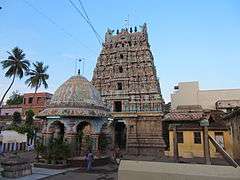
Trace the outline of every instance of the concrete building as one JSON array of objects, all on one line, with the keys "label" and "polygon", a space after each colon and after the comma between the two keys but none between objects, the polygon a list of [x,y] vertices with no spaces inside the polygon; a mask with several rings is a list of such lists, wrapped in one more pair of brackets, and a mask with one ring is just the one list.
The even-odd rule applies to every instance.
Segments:
[{"label": "concrete building", "polygon": [[229,129],[230,132],[229,132],[231,136],[230,143],[232,147],[232,157],[239,162],[240,162],[240,108],[236,108],[235,110],[227,114],[224,118],[224,119],[227,123],[227,125]]},{"label": "concrete building", "polygon": [[[204,109],[216,109],[216,104],[218,101],[218,106],[221,107],[221,103],[227,105],[226,108],[221,108],[222,109],[228,109],[229,107],[233,108],[235,106],[240,104],[240,89],[229,89],[209,90],[200,90],[199,88],[199,84],[196,80],[192,82],[182,82],[178,83],[178,85],[174,87],[175,91],[171,95],[171,103],[172,109],[176,109],[178,107],[176,106],[187,105],[199,105]],[[220,102],[223,101],[225,102]]]},{"label": "concrete building", "polygon": [[52,96],[52,94],[45,92],[39,92],[38,94],[37,92],[34,98],[34,93],[25,93],[24,96],[24,101],[22,105],[23,113],[24,115],[27,110],[31,109],[33,110],[35,114],[37,114],[41,111],[45,109]]},{"label": "concrete building", "polygon": [[14,112],[18,112],[22,114],[22,106],[21,104],[19,105],[6,105],[2,106],[0,113],[0,116],[12,116]]},{"label": "concrete building", "polygon": [[[204,139],[203,128],[200,122],[207,118],[209,123],[208,128],[208,135],[215,139],[228,154],[232,155],[232,146],[230,142],[231,136],[225,123],[222,117],[224,114],[224,112],[217,110],[212,110],[209,112],[205,112],[201,109],[193,108],[188,107],[187,109],[180,106],[179,107],[166,115],[165,114],[164,122],[168,124],[169,129],[168,139],[166,142],[168,146],[168,151],[165,151],[166,155],[170,156],[174,156],[174,134],[176,130],[177,139],[178,153],[179,157],[188,158],[195,158],[204,157]],[[211,158],[217,158],[221,157],[220,153],[213,144],[208,144],[210,145],[209,149]]]},{"label": "concrete building", "polygon": [[4,130],[6,131],[1,131],[0,136],[0,153],[5,152],[16,151],[20,150],[24,150],[26,149],[27,141],[27,134],[21,134],[15,131],[11,130]]}]

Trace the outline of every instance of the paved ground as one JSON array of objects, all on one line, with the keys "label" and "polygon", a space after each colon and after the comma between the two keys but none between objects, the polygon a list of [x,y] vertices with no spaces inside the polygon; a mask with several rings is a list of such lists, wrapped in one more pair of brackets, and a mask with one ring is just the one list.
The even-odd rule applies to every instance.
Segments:
[{"label": "paved ground", "polygon": [[87,172],[83,169],[81,169],[70,171],[56,175],[44,178],[41,180],[80,180],[78,179],[85,180],[117,180],[117,171],[116,166],[110,165],[106,165],[108,166],[96,167],[92,170],[93,171]]},{"label": "paved ground", "polygon": [[[28,176],[20,177],[22,178],[16,178],[19,180],[37,180],[45,178],[51,176],[62,173],[69,171],[75,170],[78,168],[72,168],[60,170],[47,169],[43,168],[33,168],[32,171],[32,175]],[[11,180],[13,179],[5,178],[1,177],[1,175],[0,175],[0,179],[3,180]]]}]

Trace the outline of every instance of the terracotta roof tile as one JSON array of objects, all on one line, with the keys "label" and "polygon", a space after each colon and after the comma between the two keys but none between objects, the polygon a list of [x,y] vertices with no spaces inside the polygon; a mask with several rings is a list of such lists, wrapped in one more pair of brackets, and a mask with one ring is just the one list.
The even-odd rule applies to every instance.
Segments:
[{"label": "terracotta roof tile", "polygon": [[165,114],[164,121],[194,121],[201,120],[203,117],[203,113],[201,112],[172,112],[168,113],[166,116]]}]

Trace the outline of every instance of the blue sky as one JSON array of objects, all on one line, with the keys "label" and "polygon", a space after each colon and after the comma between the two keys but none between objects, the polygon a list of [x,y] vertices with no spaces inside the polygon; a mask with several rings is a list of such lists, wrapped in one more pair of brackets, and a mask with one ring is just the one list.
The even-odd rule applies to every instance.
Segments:
[{"label": "blue sky", "polygon": [[[102,1],[92,0],[82,0],[90,18],[97,31],[103,38],[107,28],[118,29],[124,27],[124,20],[129,14],[129,22],[130,26],[141,25],[146,22],[148,26],[149,39],[154,57],[158,76],[160,79],[162,93],[167,103],[170,99],[170,94],[173,90],[173,86],[182,81],[199,81],[201,89],[209,89],[240,88],[240,1],[236,0],[171,0],[167,1],[157,0],[122,0],[114,1],[106,0]],[[0,60],[7,57],[6,51],[10,50],[17,45],[24,50],[28,58],[32,61],[42,61],[49,65],[49,92],[54,92],[58,86],[74,74],[75,59],[80,57],[85,58],[85,66],[84,75],[90,80],[101,48],[89,26],[71,6],[68,0],[4,0],[0,0],[0,5],[2,8],[0,11]],[[64,28],[65,32],[51,23],[26,4],[26,1],[30,2],[39,10],[52,19],[62,28]],[[4,77],[4,71],[0,68],[0,94],[1,96],[11,81]],[[34,91],[26,87],[23,80],[17,80],[12,90],[23,92]],[[78,0],[72,0],[78,5]],[[71,37],[65,33],[71,33]]]}]

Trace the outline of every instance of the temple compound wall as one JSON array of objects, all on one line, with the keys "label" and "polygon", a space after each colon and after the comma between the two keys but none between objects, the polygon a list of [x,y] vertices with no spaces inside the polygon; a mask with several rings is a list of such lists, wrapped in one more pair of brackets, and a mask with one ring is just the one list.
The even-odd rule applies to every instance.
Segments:
[{"label": "temple compound wall", "polygon": [[111,111],[112,113],[115,134],[113,138],[116,146],[120,146],[121,149],[125,149],[130,154],[160,155],[163,151],[165,145],[162,136],[162,125],[161,120],[163,115],[162,111],[164,102],[161,93],[159,81],[157,77],[153,56],[151,52],[149,43],[146,23],[142,26],[140,26],[141,30],[137,31],[137,27],[128,29],[117,30],[115,35],[113,30],[108,29],[105,35],[105,40],[94,71],[92,81],[93,84],[100,93],[103,100]]}]

